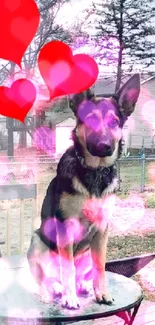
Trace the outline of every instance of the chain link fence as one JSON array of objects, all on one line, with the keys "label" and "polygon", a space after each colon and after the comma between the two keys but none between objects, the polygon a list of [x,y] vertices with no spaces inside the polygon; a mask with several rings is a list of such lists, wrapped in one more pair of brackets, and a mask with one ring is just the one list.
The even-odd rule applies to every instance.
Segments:
[{"label": "chain link fence", "polygon": [[[14,193],[11,195],[12,199],[9,199],[6,194],[5,200],[1,198],[0,203],[1,222],[0,241],[1,242],[6,244],[0,245],[0,250],[3,255],[26,253],[30,243],[32,230],[32,222],[35,229],[39,227],[40,223],[40,213],[42,204],[49,182],[55,177],[57,164],[59,160],[59,157],[51,159],[46,156],[38,157],[34,160],[29,158],[24,160],[23,157],[13,160],[8,163],[0,161],[0,188],[3,192],[4,185],[17,185],[10,188]],[[134,157],[122,158],[117,161],[119,191],[126,193],[132,191],[143,192],[144,190],[151,191],[155,191],[155,157],[151,157],[147,158],[144,156],[140,158]],[[24,184],[24,191],[27,191],[32,184],[36,184],[36,196],[28,199],[23,200],[23,196],[19,199],[16,198],[15,192],[19,184]]]},{"label": "chain link fence", "polygon": [[120,191],[125,192],[133,191],[138,191],[142,192],[146,190],[151,191],[155,190],[155,157],[148,157],[146,158],[144,154],[141,158],[134,157],[122,158],[117,161],[118,179],[118,186]]},{"label": "chain link fence", "polygon": [[[55,176],[57,164],[60,158],[61,157],[52,158],[45,156],[40,156],[35,159],[33,158],[29,158],[24,161],[23,157],[16,158],[16,161],[13,160],[6,164],[5,162],[0,162],[0,185],[11,184],[24,183],[29,184],[36,183],[41,190],[46,188],[51,179]],[[151,190],[155,189],[155,156],[146,157],[144,155],[141,157],[123,157],[117,161],[118,181],[118,189],[124,192],[133,191],[131,190],[143,192],[145,190]]]}]

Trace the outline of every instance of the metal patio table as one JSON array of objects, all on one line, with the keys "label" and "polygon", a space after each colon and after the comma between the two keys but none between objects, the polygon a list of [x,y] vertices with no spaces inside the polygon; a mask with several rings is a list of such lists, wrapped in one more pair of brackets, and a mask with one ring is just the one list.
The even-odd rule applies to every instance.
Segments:
[{"label": "metal patio table", "polygon": [[[132,325],[143,298],[142,290],[138,284],[133,280],[122,275],[110,272],[107,271],[107,278],[109,286],[109,290],[114,298],[114,303],[110,306],[103,304],[98,304],[95,300],[93,292],[86,296],[79,296],[80,304],[80,310],[68,310],[61,307],[61,302],[57,299],[53,300],[51,304],[47,304],[42,302],[37,295],[29,291],[29,288],[22,284],[21,279],[19,282],[19,272],[24,271],[25,277],[22,281],[26,283],[26,278],[29,271],[28,264],[25,256],[12,256],[9,258],[0,258],[0,269],[0,314],[1,324],[14,325],[19,325],[23,324],[28,325],[47,325],[54,324],[59,325],[71,323],[77,324],[79,321],[97,319],[106,317],[116,315],[124,320],[124,324]],[[2,277],[5,276],[5,280],[7,284],[6,288]],[[8,277],[8,283],[7,280],[7,275]]]}]

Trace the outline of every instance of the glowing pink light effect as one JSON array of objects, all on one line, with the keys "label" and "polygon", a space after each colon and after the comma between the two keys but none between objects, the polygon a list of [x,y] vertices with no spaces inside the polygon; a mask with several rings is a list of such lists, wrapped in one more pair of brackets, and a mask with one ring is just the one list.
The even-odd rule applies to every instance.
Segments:
[{"label": "glowing pink light effect", "polygon": [[[23,309],[16,307],[18,308],[12,308],[8,310],[8,319],[12,317],[19,318],[20,318],[24,320],[26,320],[30,318],[30,317],[35,320],[38,315],[38,317],[40,316],[40,312],[39,310],[34,308],[32,309],[26,310],[28,311],[22,310]],[[16,321],[12,321],[12,324],[15,324]],[[30,322],[29,320],[28,324]],[[10,322],[9,323],[10,325]]]},{"label": "glowing pink light effect", "polygon": [[119,42],[117,38],[113,36],[109,36],[111,37],[103,37],[100,41],[96,41],[92,38],[82,37],[75,37],[75,40],[72,46],[73,46],[73,50],[74,54],[81,53],[85,53],[92,56],[95,59],[99,66],[99,71],[101,76],[106,71],[113,71],[115,70],[115,66],[117,62],[118,58],[119,47]]},{"label": "glowing pink light effect", "polygon": [[82,210],[84,214],[87,219],[95,224],[97,228],[102,228],[102,229],[106,228],[109,218],[111,218],[112,213],[114,208],[115,200],[115,195],[109,195],[103,199],[93,198],[86,201]]},{"label": "glowing pink light effect", "polygon": [[[141,89],[142,96],[139,97],[138,102],[138,106],[136,106],[140,108],[140,110],[139,110],[141,117],[142,121],[150,128],[150,130],[155,127],[154,118],[155,109],[154,108],[155,102],[152,98],[152,96],[151,92],[147,88],[147,84],[145,85],[143,86],[142,91]],[[145,86],[145,89],[144,87]]]},{"label": "glowing pink light effect", "polygon": [[[98,105],[95,104],[90,101],[84,100],[86,101],[83,101],[79,108],[78,112],[78,116],[82,122],[84,122],[87,128],[89,128],[94,131],[97,132],[103,129],[104,127],[109,129],[109,126],[110,128],[110,132],[112,133],[115,138],[116,139],[120,139],[122,131],[118,126],[117,124],[113,127],[110,127],[110,125],[111,124],[113,124],[113,120],[115,120],[115,112],[113,106],[113,104],[104,100],[98,103]],[[105,116],[104,119],[99,115],[92,113],[97,110],[98,114],[105,112]],[[109,114],[106,113],[108,112]]]},{"label": "glowing pink light effect", "polygon": [[6,157],[0,157],[0,184],[2,185],[4,185],[8,182],[7,177],[8,172],[9,174],[9,169],[7,165],[8,161],[8,158]]},{"label": "glowing pink light effect", "polygon": [[[140,222],[141,221],[142,222],[144,215],[145,211],[145,207],[143,199],[139,196],[135,194],[136,195],[130,195],[126,200],[122,200],[118,198],[116,199],[118,210],[118,216],[115,210],[115,214],[113,214],[110,221],[113,225],[113,226],[118,228],[120,232],[123,232],[130,229],[131,230],[135,228],[139,221]],[[122,214],[121,212],[122,209]],[[120,218],[118,217],[121,216]],[[123,214],[123,218],[122,216]]]},{"label": "glowing pink light effect", "polygon": [[8,159],[7,157],[0,157],[0,184],[3,185],[10,183],[10,181],[15,181],[17,182],[21,180],[22,179],[27,186],[28,186],[35,182],[35,178],[37,174],[37,164],[35,163],[33,163],[33,167],[28,160],[28,159],[25,158],[25,162],[23,165],[19,160],[19,165],[12,165],[10,168],[9,164]]},{"label": "glowing pink light effect", "polygon": [[40,127],[38,128],[37,128],[33,135],[34,143],[37,149],[39,149],[43,151],[49,155],[49,156],[53,156],[53,143],[54,131],[47,127]]},{"label": "glowing pink light effect", "polygon": [[[131,115],[127,121],[128,129],[130,130],[130,134],[134,129],[135,131],[135,125],[136,127],[135,122],[135,120],[133,116]],[[124,129],[123,132],[125,132]]]},{"label": "glowing pink light effect", "polygon": [[57,240],[56,235],[55,227],[57,227],[58,228],[61,235],[59,236],[63,239],[59,245],[63,248],[69,244],[73,242],[80,241],[82,238],[84,229],[80,224],[80,223],[76,218],[72,218],[68,219],[63,222],[61,222],[53,218],[50,218],[46,220],[44,224],[43,229],[44,234],[48,240],[51,240],[56,243]]},{"label": "glowing pink light effect", "polygon": [[[76,272],[76,276],[79,281],[84,278],[85,278],[85,276],[92,268],[92,261],[91,254],[89,250],[87,250],[87,251],[83,253],[78,255],[75,259]],[[91,280],[91,278],[86,278],[86,282],[88,280]]]},{"label": "glowing pink light effect", "polygon": [[142,107],[142,117],[146,123],[148,123],[151,127],[155,128],[155,117],[154,119],[155,113],[155,100],[151,99],[153,100],[148,100]]},{"label": "glowing pink light effect", "polygon": [[[49,79],[53,80],[52,79],[54,76],[54,86],[56,87],[66,80],[70,75],[71,74],[71,70],[69,64],[64,60],[65,61],[61,60],[59,61],[54,64],[53,65],[50,69],[50,75]],[[62,73],[63,70],[63,75]]]},{"label": "glowing pink light effect", "polygon": [[152,267],[150,267],[150,268],[146,266],[145,268],[141,269],[138,273],[139,277],[139,281],[143,288],[144,288],[150,292],[150,293],[154,293],[155,291],[155,280],[154,271],[154,267],[153,263],[155,262],[152,262]]},{"label": "glowing pink light effect", "polygon": [[98,76],[98,66],[95,60],[90,56],[83,54],[78,54],[73,56],[71,48],[67,44],[57,40],[55,40],[46,44],[40,51],[38,58],[38,65],[40,73],[44,81],[50,92],[50,99],[56,98],[56,97],[64,95],[82,92],[92,86],[96,80]]},{"label": "glowing pink light effect", "polygon": [[[62,286],[60,280],[60,264],[59,255],[53,252],[51,253],[47,252],[43,253],[35,259],[33,259],[33,263],[37,263],[42,269],[45,276],[42,280],[41,287],[36,284],[36,288],[32,280],[30,282],[28,274],[28,280],[25,281],[25,277],[27,273],[27,269],[23,272],[19,271],[18,278],[20,285],[24,287],[27,291],[35,293],[39,295],[41,300],[47,303],[51,303],[56,296],[62,296]],[[88,294],[92,289],[92,281],[89,279],[85,280],[84,277],[86,272],[90,271],[91,267],[91,262],[90,253],[79,255],[75,258],[76,274],[76,286],[78,291],[85,290]],[[61,255],[61,259],[63,267],[63,271],[68,273],[68,269],[70,266],[70,262],[67,257]],[[37,273],[36,268],[34,266],[33,274],[35,280]]]},{"label": "glowing pink light effect", "polygon": [[146,312],[144,314],[144,323],[149,324],[149,323],[151,324],[153,320],[154,322],[155,316],[155,312],[154,305],[151,305],[146,308]]},{"label": "glowing pink light effect", "polygon": [[22,268],[19,269],[17,273],[17,280],[21,287],[22,287],[27,291],[33,293],[38,293],[39,288],[30,271],[29,266],[25,267],[24,263],[23,262]]},{"label": "glowing pink light effect", "polygon": [[0,104],[1,102],[0,113],[3,115],[9,117],[14,118],[24,123],[25,118],[28,113],[30,110],[36,99],[36,90],[34,85],[31,81],[24,78],[22,78],[13,82],[10,88],[3,86],[0,87]]},{"label": "glowing pink light effect", "polygon": [[11,269],[10,270],[10,266],[9,263],[8,263],[2,259],[0,259],[0,292],[2,293],[10,286],[14,279],[13,277],[13,273]]}]

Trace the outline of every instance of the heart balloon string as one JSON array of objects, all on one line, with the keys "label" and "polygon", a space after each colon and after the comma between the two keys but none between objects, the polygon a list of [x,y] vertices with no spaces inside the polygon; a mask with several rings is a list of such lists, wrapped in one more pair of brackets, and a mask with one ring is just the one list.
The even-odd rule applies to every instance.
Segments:
[{"label": "heart balloon string", "polygon": [[[95,82],[98,76],[98,66],[95,60],[87,54],[77,54],[73,56],[71,48],[66,44],[58,40],[55,40],[48,43],[42,47],[38,56],[38,61],[37,61],[40,73],[49,91],[50,95],[49,101],[57,97],[81,92],[92,86]],[[34,0],[24,0],[20,1],[4,0],[0,0],[0,58],[11,61],[16,64],[21,68],[21,61],[28,47],[32,41],[37,31],[40,20],[40,12]],[[13,82],[10,88],[2,86],[0,88],[0,113],[1,115],[17,119],[23,123],[26,116],[34,104],[37,96],[37,91],[33,83],[29,80],[22,78]]]}]

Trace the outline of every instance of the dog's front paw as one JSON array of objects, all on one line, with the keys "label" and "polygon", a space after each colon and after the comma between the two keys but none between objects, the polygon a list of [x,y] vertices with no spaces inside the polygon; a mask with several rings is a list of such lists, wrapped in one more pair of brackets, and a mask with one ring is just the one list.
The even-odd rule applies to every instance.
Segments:
[{"label": "dog's front paw", "polygon": [[62,297],[62,306],[69,309],[78,309],[80,306],[79,301],[77,297],[76,292],[70,292],[72,293],[63,294]]},{"label": "dog's front paw", "polygon": [[96,299],[98,303],[103,304],[112,305],[114,301],[114,300],[111,295],[111,294],[107,292],[105,293],[97,291],[95,291],[95,293]]}]

